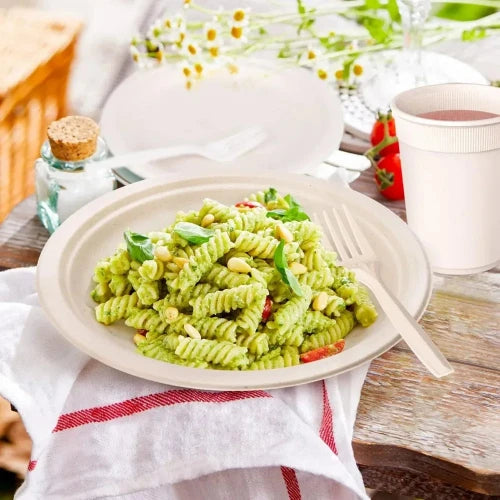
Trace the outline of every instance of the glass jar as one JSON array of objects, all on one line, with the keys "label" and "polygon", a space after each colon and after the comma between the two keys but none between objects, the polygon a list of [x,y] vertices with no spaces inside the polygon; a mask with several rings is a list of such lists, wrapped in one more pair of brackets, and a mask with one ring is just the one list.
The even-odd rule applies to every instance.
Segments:
[{"label": "glass jar", "polygon": [[37,204],[37,214],[45,228],[51,233],[74,212],[92,200],[116,188],[116,178],[110,169],[100,168],[98,162],[108,157],[109,153],[105,141],[98,136],[96,149],[92,156],[79,161],[66,161],[56,158],[53,154],[48,139],[41,148],[41,157],[35,161],[35,180]]}]

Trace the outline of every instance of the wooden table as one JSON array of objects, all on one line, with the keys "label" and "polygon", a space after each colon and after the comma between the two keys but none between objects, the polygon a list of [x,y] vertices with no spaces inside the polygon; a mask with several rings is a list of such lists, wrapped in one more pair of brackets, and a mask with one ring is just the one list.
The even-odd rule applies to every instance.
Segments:
[{"label": "wooden table", "polygon": [[[443,380],[438,380],[429,375],[402,342],[372,363],[362,394],[355,429],[353,445],[357,461],[361,467],[367,487],[425,498],[448,499],[483,498],[479,493],[500,496],[500,267],[489,272],[473,276],[456,277],[434,276],[434,292],[428,308],[422,319],[422,324],[455,367],[455,373]],[[31,197],[18,206],[0,227],[0,269],[35,265],[48,235],[35,216],[35,201]],[[373,184],[371,173],[367,171],[353,184],[354,188],[383,203],[404,219],[405,211],[403,202],[388,202],[382,199]]]}]

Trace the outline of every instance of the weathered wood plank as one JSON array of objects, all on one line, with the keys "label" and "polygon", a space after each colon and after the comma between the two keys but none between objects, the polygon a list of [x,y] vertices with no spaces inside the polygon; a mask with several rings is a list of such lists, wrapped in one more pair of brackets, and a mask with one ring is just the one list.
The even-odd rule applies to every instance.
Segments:
[{"label": "weathered wood plank", "polygon": [[442,480],[480,492],[500,495],[500,373],[482,368],[454,362],[455,373],[441,380],[433,378],[411,353],[392,350],[372,362],[367,380],[363,388],[355,427],[354,442],[357,460],[364,465],[381,465],[405,468],[427,473]]},{"label": "weathered wood plank", "polygon": [[[480,279],[470,280],[462,277],[463,285],[468,290],[460,296],[450,295],[446,287],[436,288],[428,307],[421,321],[422,325],[450,361],[484,367],[496,371],[500,371],[500,295],[494,291],[499,283],[498,274],[483,273]],[[483,297],[484,288],[487,283],[491,292],[488,297]],[[397,345],[398,349],[409,350],[404,342]],[[492,276],[497,276],[496,280],[491,280]]]},{"label": "weathered wood plank", "polygon": [[[466,490],[435,479],[430,474],[417,473],[392,467],[360,466],[360,470],[364,481],[365,487],[386,493],[396,495],[396,497],[391,496],[390,498],[413,500],[415,498],[429,500],[492,500],[492,497]],[[381,494],[380,500],[390,500]]]},{"label": "weathered wood plank", "polygon": [[36,265],[38,258],[40,252],[48,238],[49,234],[39,221],[36,215],[36,204],[33,196],[28,198],[16,206],[8,217],[0,226],[0,267],[5,268],[26,267],[24,266]]}]

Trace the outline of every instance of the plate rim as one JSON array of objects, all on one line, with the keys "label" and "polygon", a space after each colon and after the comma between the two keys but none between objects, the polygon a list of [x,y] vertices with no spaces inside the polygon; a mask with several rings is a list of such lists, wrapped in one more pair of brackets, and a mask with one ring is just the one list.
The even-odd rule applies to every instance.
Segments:
[{"label": "plate rim", "polygon": [[[77,335],[71,335],[66,327],[67,321],[61,318],[60,298],[64,299],[63,288],[61,284],[61,265],[57,265],[57,272],[53,272],[50,260],[57,256],[62,256],[67,245],[80,227],[104,210],[115,204],[124,203],[127,198],[155,188],[163,187],[168,190],[179,185],[194,182],[209,184],[226,183],[241,180],[250,176],[234,173],[230,175],[188,177],[182,176],[174,182],[170,176],[162,176],[163,182],[156,178],[135,183],[110,193],[99,199],[95,200],[76,212],[50,237],[41,253],[37,268],[36,279],[36,287],[43,310],[60,335],[84,353],[110,367],[141,378],[161,383],[196,389],[242,391],[252,389],[270,389],[300,385],[334,376],[356,368],[378,357],[402,340],[396,332],[393,337],[373,351],[360,358],[349,362],[342,368],[312,370],[317,374],[297,375],[285,381],[279,375],[274,382],[241,384],[238,388],[226,382],[202,383],[190,382],[188,372],[199,369],[167,364],[173,373],[172,376],[158,369],[158,373],[147,373],[132,366],[124,366],[115,359],[111,359],[98,350],[94,350],[84,342],[80,342]],[[399,224],[412,240],[425,266],[426,289],[413,316],[418,319],[422,316],[428,305],[432,294],[432,272],[425,250],[415,235],[401,219],[386,207],[365,195],[340,184],[329,183],[330,189],[345,189],[349,191],[349,195],[362,200],[366,204],[382,209]],[[275,178],[267,173],[260,172],[256,175],[252,175],[252,180],[268,181]],[[68,306],[66,313],[83,328],[87,328]],[[272,372],[277,373],[291,368],[284,368],[257,372],[238,372],[251,373],[259,379],[258,373]],[[329,360],[323,360],[310,365],[301,365],[301,368],[313,365],[320,369],[318,364]],[[320,180],[308,177],[310,181],[324,187]],[[303,180],[304,176],[293,174],[289,175],[294,178]],[[220,371],[221,374],[235,373]]]},{"label": "plate rim", "polygon": [[[303,173],[312,169],[321,163],[323,159],[327,157],[340,147],[345,129],[345,123],[342,104],[338,93],[332,85],[328,85],[316,78],[308,68],[292,66],[280,66],[279,63],[272,63],[265,59],[253,57],[243,62],[245,67],[256,69],[260,71],[269,71],[278,76],[289,73],[296,73],[302,75],[306,75],[310,82],[318,88],[324,88],[324,95],[330,95],[328,100],[331,104],[331,108],[336,108],[335,115],[338,119],[340,123],[338,130],[332,130],[332,132],[338,135],[337,141],[330,141],[328,149],[325,146],[325,154],[316,154],[317,148],[311,148],[312,154],[307,161],[307,165],[296,166],[294,173]],[[155,68],[141,69],[136,70],[120,82],[111,92],[106,99],[103,105],[99,123],[102,132],[106,137],[106,131],[116,127],[109,114],[109,107],[116,95],[132,82],[136,82],[141,83],[142,79],[147,77],[154,72],[173,72],[177,71],[173,67],[164,65]],[[142,174],[138,174],[130,166],[124,166],[135,176],[143,177]],[[108,138],[108,146],[110,153],[117,155],[116,151],[113,151],[112,145]],[[144,177],[144,179],[158,179],[163,176],[154,176],[152,177]],[[321,143],[326,143],[326,136],[322,136]],[[126,186],[131,183],[128,180]],[[216,162],[219,166],[222,163]],[[114,137],[109,133],[109,137]],[[274,157],[271,161],[275,161]],[[282,172],[286,172],[285,168]]]}]

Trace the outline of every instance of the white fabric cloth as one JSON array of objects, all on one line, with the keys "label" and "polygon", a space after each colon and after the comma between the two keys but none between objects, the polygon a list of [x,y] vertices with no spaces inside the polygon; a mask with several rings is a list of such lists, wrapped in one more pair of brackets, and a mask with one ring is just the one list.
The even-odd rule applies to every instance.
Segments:
[{"label": "white fabric cloth", "polygon": [[19,499],[73,499],[118,498],[128,500],[167,499],[250,499],[332,499],[341,500],[367,498],[353,455],[351,443],[357,405],[367,366],[327,380],[299,387],[267,391],[233,392],[212,392],[183,389],[143,380],[117,371],[89,358],[65,341],[49,323],[39,305],[35,289],[35,268],[6,271],[0,274],[0,393],[17,408],[34,443],[27,479],[15,496]]}]

